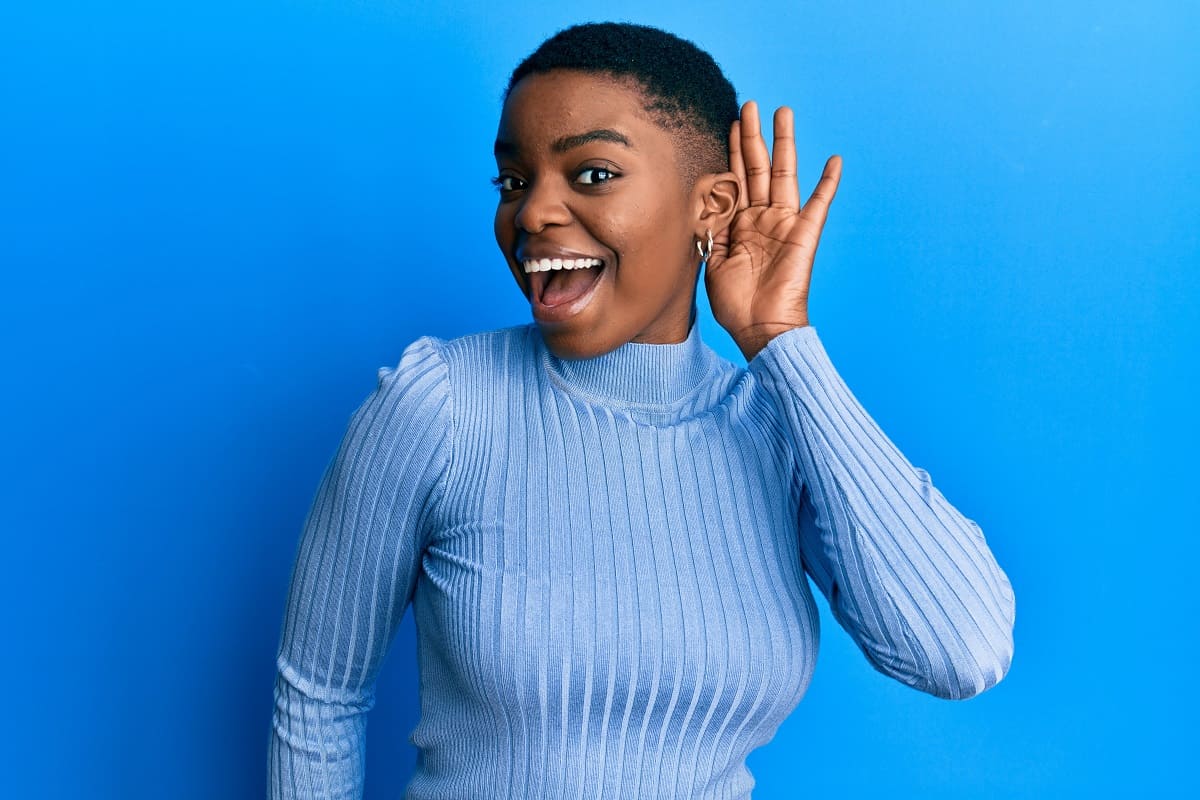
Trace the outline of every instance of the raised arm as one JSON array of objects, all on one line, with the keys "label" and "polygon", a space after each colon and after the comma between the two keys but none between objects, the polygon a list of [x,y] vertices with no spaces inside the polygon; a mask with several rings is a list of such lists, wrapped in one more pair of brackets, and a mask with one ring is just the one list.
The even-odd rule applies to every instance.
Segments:
[{"label": "raised arm", "polygon": [[993,686],[1006,674],[1012,658],[1015,603],[1010,582],[990,552],[980,528],[947,501],[924,470],[913,466],[870,418],[833,367],[813,326],[788,330],[769,341],[748,367],[769,393],[783,419],[795,457],[796,478],[803,491],[797,529],[805,567],[829,602],[833,615],[878,670],[917,689],[942,698],[965,700]]},{"label": "raised arm", "polygon": [[451,411],[446,368],[435,339],[422,336],[405,349],[397,367],[379,369],[377,388],[354,413],[338,451],[326,469],[305,522],[291,580],[279,646],[269,749],[269,796],[271,800],[361,798],[363,790],[367,715],[374,704],[374,688],[380,666],[413,593],[432,506],[440,496],[450,453]]},{"label": "raised arm", "polygon": [[[862,408],[833,367],[808,319],[808,298],[815,252],[842,174],[842,158],[831,156],[812,194],[802,207],[797,184],[793,113],[786,105],[775,112],[773,152],[768,154],[755,101],[747,101],[730,131],[730,173],[723,173],[706,208],[721,209],[700,217],[718,229],[706,268],[706,286],[716,319],[731,335],[781,415],[794,457],[794,487],[801,493],[797,525],[805,567],[829,601],[834,615],[877,669],[915,688],[945,698],[970,698],[1000,681],[1010,665],[1015,607],[1011,585],[993,557],[978,526],[955,509],[932,484],[929,473],[910,464]],[[739,198],[732,219],[725,197],[731,180]]]}]

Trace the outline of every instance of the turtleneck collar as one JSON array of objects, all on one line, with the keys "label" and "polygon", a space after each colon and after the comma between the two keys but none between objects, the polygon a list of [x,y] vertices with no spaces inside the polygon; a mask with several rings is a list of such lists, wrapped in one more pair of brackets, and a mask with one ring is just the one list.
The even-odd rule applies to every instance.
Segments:
[{"label": "turtleneck collar", "polygon": [[718,366],[719,358],[701,339],[697,314],[693,313],[688,337],[680,343],[660,344],[629,342],[605,354],[587,359],[559,359],[541,342],[545,368],[564,385],[593,400],[642,407],[667,407],[676,404],[699,386]]}]

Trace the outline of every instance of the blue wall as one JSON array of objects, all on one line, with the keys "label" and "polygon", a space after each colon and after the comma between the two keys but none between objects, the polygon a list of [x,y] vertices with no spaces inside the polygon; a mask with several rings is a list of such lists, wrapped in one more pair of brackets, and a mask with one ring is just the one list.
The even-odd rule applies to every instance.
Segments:
[{"label": "blue wall", "polygon": [[[612,18],[659,24],[713,51],[744,99],[794,107],[804,196],[831,152],[844,156],[844,174],[814,269],[810,314],[842,375],[887,433],[986,534],[1018,597],[1015,663],[1003,684],[967,704],[934,700],[876,674],[822,606],[825,639],[812,689],[772,742],[751,756],[757,798],[856,797],[1176,796],[1200,785],[1184,764],[1194,749],[1197,700],[1191,685],[1197,645],[1195,469],[1200,280],[1200,14],[1195,3],[1003,3],[620,3],[603,7],[519,2],[452,11],[382,1],[207,3],[40,3],[0,9],[0,395],[3,412],[0,620],[5,627],[4,797],[254,798],[263,796],[274,659],[289,573],[307,504],[353,410],[405,345],[423,333],[449,337],[531,320],[492,238],[491,145],[506,73],[545,36],[573,21]],[[415,758],[406,736],[416,720],[414,637],[409,617],[387,664],[370,724],[367,797],[398,797]],[[741,358],[702,300],[702,336],[729,359]]]}]

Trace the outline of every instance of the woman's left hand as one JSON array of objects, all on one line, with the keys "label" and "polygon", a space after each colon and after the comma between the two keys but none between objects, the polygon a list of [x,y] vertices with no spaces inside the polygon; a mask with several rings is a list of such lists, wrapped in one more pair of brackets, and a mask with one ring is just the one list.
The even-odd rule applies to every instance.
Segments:
[{"label": "woman's left hand", "polygon": [[740,182],[739,208],[729,228],[716,234],[705,272],[706,290],[715,319],[728,331],[749,362],[773,337],[786,330],[808,325],[807,307],[812,266],[822,229],[841,176],[841,156],[830,156],[817,186],[802,208],[797,184],[793,113],[786,105],[775,111],[773,155],[769,155],[761,131],[757,104],[750,100],[742,106],[741,119],[732,124],[730,138],[730,166]]}]

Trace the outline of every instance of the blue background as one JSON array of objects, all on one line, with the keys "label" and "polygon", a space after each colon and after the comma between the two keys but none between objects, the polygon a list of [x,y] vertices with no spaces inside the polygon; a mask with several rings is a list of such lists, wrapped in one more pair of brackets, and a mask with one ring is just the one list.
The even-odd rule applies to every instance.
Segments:
[{"label": "blue background", "polygon": [[[875,673],[822,606],[824,638],[813,687],[772,742],[750,756],[757,798],[1183,796],[1200,785],[1186,763],[1196,747],[1196,421],[1200,280],[1200,14],[1195,3],[854,3],[512,3],[460,9],[382,2],[208,2],[40,3],[0,8],[0,401],[3,405],[0,536],[4,778],[4,797],[245,798],[263,797],[275,651],[299,529],[321,473],[376,374],[419,335],[455,336],[532,319],[492,239],[492,142],[507,71],[555,29],[586,19],[624,19],[666,27],[712,51],[744,99],[795,108],[802,191],[807,198],[829,154],[842,154],[845,171],[814,268],[810,316],[841,374],[890,437],[984,533],[1017,592],[1016,657],[1006,680],[966,704],[929,698]],[[370,723],[367,798],[399,797],[416,755],[406,738],[417,717],[413,627],[408,616],[383,673]],[[702,337],[735,363],[745,363],[700,297]]]}]

